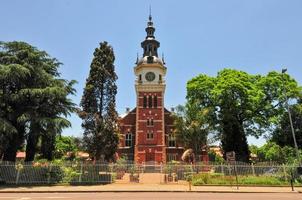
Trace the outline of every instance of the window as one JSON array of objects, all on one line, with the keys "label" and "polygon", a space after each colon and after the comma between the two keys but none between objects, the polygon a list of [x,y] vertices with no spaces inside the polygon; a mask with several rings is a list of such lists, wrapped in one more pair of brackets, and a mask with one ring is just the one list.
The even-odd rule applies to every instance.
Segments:
[{"label": "window", "polygon": [[155,96],[154,99],[154,108],[157,108],[157,96]]},{"label": "window", "polygon": [[150,140],[154,138],[154,136],[153,131],[148,131],[147,134],[147,139]]},{"label": "window", "polygon": [[174,135],[170,133],[168,136],[168,146],[171,147],[175,147],[176,145],[176,139]]},{"label": "window", "polygon": [[144,96],[143,101],[143,107],[146,108],[147,106],[147,98],[148,97]]},{"label": "window", "polygon": [[149,103],[148,101],[149,105],[148,104],[149,108],[152,108],[152,96],[149,96]]},{"label": "window", "polygon": [[147,126],[153,126],[154,124],[154,123],[153,119],[147,119]]},{"label": "window", "polygon": [[162,79],[162,75],[159,75],[159,80],[161,83]]},{"label": "window", "polygon": [[132,134],[128,132],[128,133],[125,134],[125,146],[127,147],[131,147],[132,145]]},{"label": "window", "polygon": [[140,83],[142,80],[142,75],[140,73],[139,78]]}]

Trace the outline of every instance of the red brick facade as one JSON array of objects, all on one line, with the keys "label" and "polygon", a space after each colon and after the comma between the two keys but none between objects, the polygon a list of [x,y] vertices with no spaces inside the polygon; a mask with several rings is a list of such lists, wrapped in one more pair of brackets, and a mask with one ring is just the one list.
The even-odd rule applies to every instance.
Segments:
[{"label": "red brick facade", "polygon": [[[164,163],[168,161],[175,160],[180,161],[184,148],[176,143],[172,136],[173,130],[173,119],[170,112],[162,106],[163,102],[162,93],[147,93],[141,92],[138,97],[138,106],[119,119],[119,124],[121,136],[118,152],[119,157],[125,157],[129,160],[139,163],[153,162],[158,163]],[[153,96],[157,95],[158,103],[157,108],[144,108],[142,99],[146,96]],[[128,143],[129,138],[126,134],[131,134],[132,142]]]}]

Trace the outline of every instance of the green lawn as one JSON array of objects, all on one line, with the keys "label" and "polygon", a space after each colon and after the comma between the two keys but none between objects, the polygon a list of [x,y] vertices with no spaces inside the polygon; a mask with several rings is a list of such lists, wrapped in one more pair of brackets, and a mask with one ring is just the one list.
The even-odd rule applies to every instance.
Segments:
[{"label": "green lawn", "polygon": [[[232,185],[236,184],[236,177],[234,176],[224,176],[223,174],[213,173],[205,173],[201,174],[196,174],[194,175],[192,180],[192,184],[196,186],[205,185]],[[282,177],[272,176],[264,176],[266,175],[260,176],[251,176],[253,175],[248,176],[244,176],[240,175],[242,176],[238,176],[238,183],[241,185],[255,185],[268,186],[272,186],[289,185],[290,183],[283,178]],[[295,185],[301,185],[301,183],[296,182]]]}]

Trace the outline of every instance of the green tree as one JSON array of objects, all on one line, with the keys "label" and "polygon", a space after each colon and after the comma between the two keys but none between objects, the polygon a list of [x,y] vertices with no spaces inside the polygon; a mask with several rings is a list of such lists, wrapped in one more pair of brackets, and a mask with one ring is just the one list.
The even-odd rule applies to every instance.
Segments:
[{"label": "green tree", "polygon": [[179,143],[183,144],[186,149],[192,149],[196,155],[200,155],[203,147],[207,144],[207,138],[210,130],[208,129],[212,126],[207,125],[207,110],[202,110],[194,104],[188,104],[185,106],[180,105],[176,107],[176,112],[174,116],[175,120],[174,119],[175,130],[174,135],[175,133],[176,138]]},{"label": "green tree", "polygon": [[55,146],[54,157],[58,159],[60,159],[68,154],[68,153],[75,156],[75,155],[78,150],[76,143],[75,138],[70,136],[57,136],[56,139]]},{"label": "green tree", "polygon": [[0,92],[0,138],[4,138],[1,145],[4,153],[3,160],[8,161],[15,161],[16,153],[17,149],[26,141],[26,161],[32,161],[35,155],[37,143],[41,134],[47,132],[53,134],[53,124],[63,127],[71,125],[63,116],[67,116],[70,112],[74,111],[74,105],[67,96],[74,93],[73,85],[76,81],[69,81],[59,78],[58,68],[61,64],[55,58],[51,58],[46,52],[40,51],[36,48],[24,42],[0,42],[0,81],[1,85]]},{"label": "green tree", "polygon": [[115,109],[115,97],[117,92],[117,88],[116,84],[117,76],[115,72],[114,61],[115,59],[113,50],[111,46],[109,46],[107,42],[102,42],[99,47],[95,49],[94,56],[90,68],[89,76],[86,81],[86,85],[84,89],[84,93],[82,97],[81,104],[82,110],[79,114],[83,121],[82,126],[84,129],[84,135],[83,139],[86,149],[95,160],[100,160],[103,156],[107,161],[113,158],[114,153],[117,151],[118,140],[117,129],[117,113]]},{"label": "green tree", "polygon": [[[295,151],[293,147],[287,146],[282,147],[277,144],[274,142],[272,142],[268,141],[267,143],[260,147],[253,146],[255,145],[250,146],[250,149],[253,154],[257,155],[258,161],[263,162],[276,162],[281,164],[282,163],[291,163],[295,162],[296,158]],[[301,156],[302,155],[302,151],[300,151]]]},{"label": "green tree", "polygon": [[187,87],[187,96],[188,104],[198,104],[201,109],[208,109],[211,118],[213,122],[214,128],[218,132],[224,152],[224,158],[227,151],[235,151],[237,160],[247,162],[249,161],[249,151],[247,143],[247,135],[252,135],[258,137],[267,131],[270,131],[279,120],[281,115],[285,110],[283,105],[284,99],[282,88],[286,87],[287,96],[291,98],[297,98],[301,93],[301,88],[299,88],[296,81],[285,74],[285,75],[275,72],[270,72],[267,76],[251,75],[245,72],[229,69],[224,69],[218,73],[217,77],[210,77],[206,75],[199,75],[188,82]]},{"label": "green tree", "polygon": [[[288,146],[294,147],[294,142],[292,133],[290,125],[288,113],[286,111],[282,116],[280,122],[277,127],[273,132],[271,138],[271,140],[281,146],[281,147]],[[301,149],[302,147],[302,104],[300,103],[301,104],[296,104],[291,106],[290,109],[293,123],[293,127],[294,127],[297,144],[299,149]]]}]

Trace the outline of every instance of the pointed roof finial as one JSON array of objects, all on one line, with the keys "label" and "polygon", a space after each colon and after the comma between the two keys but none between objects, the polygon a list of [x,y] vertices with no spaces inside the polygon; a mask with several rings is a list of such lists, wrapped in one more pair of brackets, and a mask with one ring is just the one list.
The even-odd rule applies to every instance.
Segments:
[{"label": "pointed roof finial", "polygon": [[151,6],[151,5],[149,5],[149,21],[152,21]]},{"label": "pointed roof finial", "polygon": [[137,51],[137,56],[135,64],[137,64],[139,60],[139,53]]},{"label": "pointed roof finial", "polygon": [[162,53],[162,58],[163,64],[165,64],[164,55],[164,53]]}]

